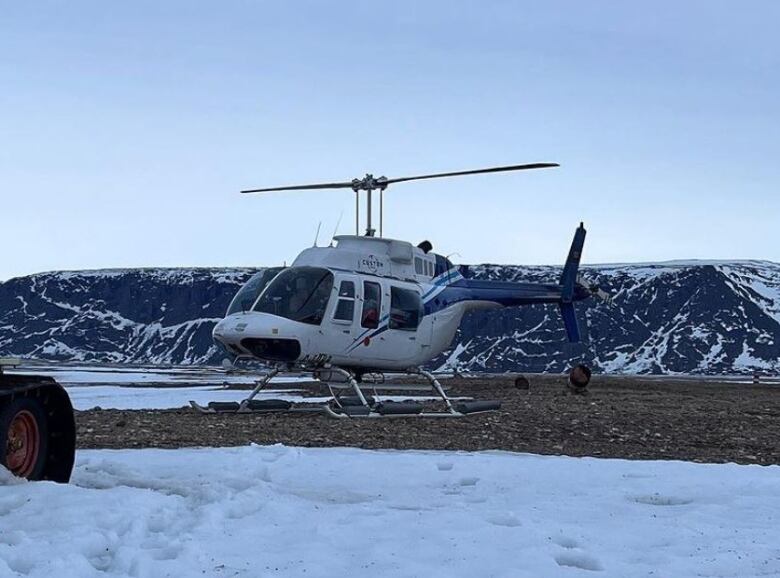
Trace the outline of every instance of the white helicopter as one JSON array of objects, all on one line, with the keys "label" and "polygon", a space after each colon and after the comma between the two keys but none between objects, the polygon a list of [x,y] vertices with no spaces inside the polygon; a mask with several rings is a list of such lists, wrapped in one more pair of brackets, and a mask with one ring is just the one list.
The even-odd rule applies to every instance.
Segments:
[{"label": "white helicopter", "polygon": [[[471,401],[452,403],[436,377],[421,367],[449,347],[466,311],[548,303],[559,304],[569,342],[581,341],[573,303],[603,292],[578,282],[577,273],[586,232],[582,224],[577,228],[559,284],[520,283],[466,279],[448,258],[434,253],[428,240],[415,246],[409,242],[382,237],[383,193],[389,184],[424,179],[557,167],[556,163],[537,163],[391,179],[369,175],[353,181],[245,190],[241,193],[318,189],[352,189],[356,196],[356,234],[335,236],[329,247],[314,246],[301,252],[290,267],[267,269],[253,276],[235,296],[224,319],[213,329],[213,338],[235,358],[251,358],[271,364],[272,368],[243,402],[211,402],[206,408],[191,401],[192,406],[203,413],[296,411],[287,401],[253,399],[278,373],[307,371],[329,386],[333,399],[319,410],[332,417],[458,417],[501,408],[498,401]],[[376,402],[361,389],[374,387],[387,374],[412,374],[426,378],[444,405],[442,411],[426,411],[423,404],[408,402]],[[590,380],[590,370],[580,364],[570,372],[571,387],[584,390]],[[366,235],[359,236],[359,192],[367,193]],[[372,192],[379,190],[379,237],[372,227]],[[355,396],[341,396],[334,392],[333,384],[351,387]]]}]

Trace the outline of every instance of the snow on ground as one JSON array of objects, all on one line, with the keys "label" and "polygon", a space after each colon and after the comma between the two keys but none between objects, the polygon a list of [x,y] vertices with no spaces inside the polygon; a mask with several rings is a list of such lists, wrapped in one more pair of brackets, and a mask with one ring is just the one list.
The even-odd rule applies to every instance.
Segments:
[{"label": "snow on ground", "polygon": [[[138,410],[145,409],[174,409],[189,406],[190,399],[205,407],[210,401],[241,401],[247,397],[250,392],[246,390],[233,390],[208,386],[164,388],[145,387],[139,388],[115,386],[73,386],[66,388],[74,408],[78,410],[86,410],[98,407],[105,409]],[[313,396],[305,397],[296,393],[301,390],[279,390],[267,389],[254,398],[259,400],[270,399],[284,400],[294,403],[325,403],[331,399],[327,396]],[[439,399],[432,396],[406,395],[375,395],[376,401],[395,401],[412,400],[421,401]],[[464,397],[452,397],[453,400],[472,399]]]},{"label": "snow on ground", "polygon": [[[141,388],[114,386],[74,386],[66,388],[75,410],[86,410],[94,408],[131,410],[150,409],[171,409],[189,406],[190,399],[204,406],[211,401],[240,401],[248,397],[249,391],[215,388],[211,386],[164,388],[145,387]],[[260,393],[255,399],[281,399],[293,402],[325,403],[329,397],[305,397],[295,394],[295,390],[267,390]]]},{"label": "snow on ground", "polygon": [[549,457],[493,452],[378,451],[253,446],[227,449],[80,451],[72,485],[17,482],[0,474],[0,576],[76,577],[303,576],[499,576],[504,577],[763,576],[780,574],[780,545],[776,536],[780,518],[780,467],[770,467]]},{"label": "snow on ground", "polygon": [[[122,368],[106,366],[69,366],[64,367],[32,366],[17,370],[9,371],[9,373],[22,373],[49,376],[65,386],[74,385],[144,385],[163,384],[167,386],[185,385],[252,384],[258,379],[259,374],[247,373],[228,373],[220,369],[208,367],[190,368]],[[274,378],[273,383],[311,381],[311,378],[303,378],[292,376],[287,376],[280,378]]]},{"label": "snow on ground", "polygon": [[[75,409],[84,410],[99,407],[106,409],[170,409],[188,406],[191,399],[203,405],[211,401],[241,401],[248,395],[248,391],[224,389],[223,384],[254,384],[260,375],[248,373],[228,373],[215,368],[136,368],[128,369],[103,366],[85,366],[55,367],[29,367],[9,372],[51,376],[67,389]],[[297,394],[300,390],[287,389],[283,390],[268,389],[260,394],[256,399],[282,399],[293,402],[326,402],[328,397],[305,398]],[[309,377],[284,376],[272,379],[271,384],[291,383],[302,384],[313,380]],[[157,383],[162,387],[154,387]]]}]

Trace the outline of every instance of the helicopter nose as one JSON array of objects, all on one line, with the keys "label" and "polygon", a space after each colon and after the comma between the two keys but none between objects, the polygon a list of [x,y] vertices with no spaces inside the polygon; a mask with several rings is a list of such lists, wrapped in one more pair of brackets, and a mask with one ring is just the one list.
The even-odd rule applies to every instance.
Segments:
[{"label": "helicopter nose", "polygon": [[223,319],[216,324],[212,331],[212,338],[216,339],[224,335],[225,328],[225,320]]},{"label": "helicopter nose", "polygon": [[229,317],[218,322],[215,326],[212,332],[212,337],[217,340],[226,344],[237,341],[246,329],[248,325],[247,321],[233,319]]},{"label": "helicopter nose", "polygon": [[301,354],[301,344],[299,330],[296,325],[285,319],[261,313],[252,312],[252,314],[231,316],[222,320],[214,327],[213,334],[214,339],[226,345],[229,349],[239,352],[248,352],[258,358],[266,360],[291,362],[298,359]]},{"label": "helicopter nose", "polygon": [[229,352],[236,355],[246,354],[239,346],[240,337],[241,333],[236,331],[236,323],[228,318],[220,321],[216,324],[212,331],[212,339],[216,342],[220,344]]}]

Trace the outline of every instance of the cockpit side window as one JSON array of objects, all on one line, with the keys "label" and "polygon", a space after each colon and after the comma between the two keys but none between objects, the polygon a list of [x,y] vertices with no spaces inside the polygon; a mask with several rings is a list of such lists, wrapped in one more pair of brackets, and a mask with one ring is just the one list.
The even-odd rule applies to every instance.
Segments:
[{"label": "cockpit side window", "polygon": [[361,326],[364,328],[374,329],[378,327],[379,323],[381,308],[381,288],[379,284],[375,282],[370,282],[366,281],[363,285],[363,304],[361,318]]},{"label": "cockpit side window", "polygon": [[333,287],[333,274],[326,269],[315,267],[293,267],[285,270],[276,277],[266,288],[260,296],[254,308],[255,311],[271,314],[299,322],[314,325],[319,325],[323,318]]},{"label": "cockpit side window", "polygon": [[389,329],[395,329],[411,331],[416,330],[419,325],[423,315],[423,306],[420,294],[416,291],[393,286],[391,289],[391,304],[389,324]]}]

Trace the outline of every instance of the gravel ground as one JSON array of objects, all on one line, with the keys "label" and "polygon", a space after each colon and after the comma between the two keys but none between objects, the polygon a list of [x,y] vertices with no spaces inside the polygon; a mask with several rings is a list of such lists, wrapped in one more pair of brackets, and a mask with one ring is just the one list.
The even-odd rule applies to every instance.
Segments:
[{"label": "gravel ground", "polygon": [[442,381],[452,395],[469,395],[479,399],[502,399],[501,411],[455,419],[336,420],[318,414],[232,415],[201,415],[190,409],[151,411],[90,410],[77,413],[79,448],[122,448],[244,445],[249,443],[309,446],[348,446],[366,448],[474,450],[505,450],[531,453],[642,459],[677,459],[704,462],[780,464],[780,385],[750,385],[697,380],[653,379],[637,377],[594,376],[587,395],[568,394],[561,376],[530,376],[530,390],[517,389],[512,378],[455,378]]}]

